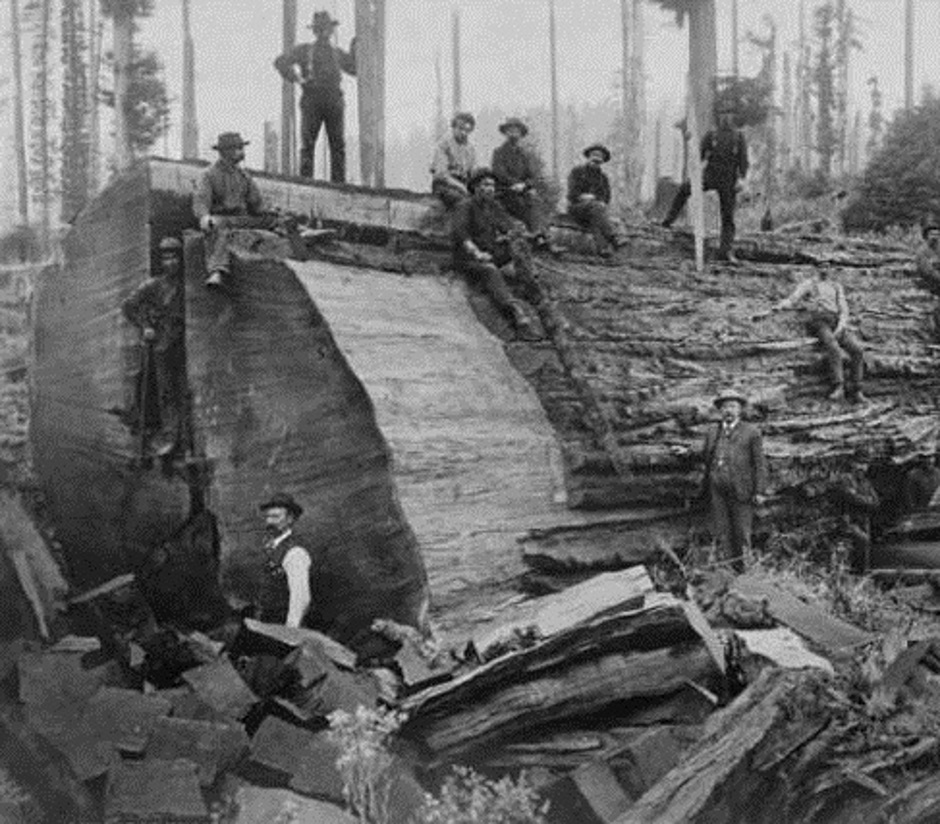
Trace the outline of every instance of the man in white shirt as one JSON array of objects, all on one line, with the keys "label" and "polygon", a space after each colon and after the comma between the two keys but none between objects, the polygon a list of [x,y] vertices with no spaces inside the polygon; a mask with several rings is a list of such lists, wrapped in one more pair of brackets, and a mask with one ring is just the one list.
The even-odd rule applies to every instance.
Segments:
[{"label": "man in white shirt", "polygon": [[451,133],[437,145],[431,167],[432,181],[432,191],[449,210],[470,197],[467,184],[476,167],[476,156],[474,148],[468,137],[475,127],[475,118],[469,112],[457,112],[451,122]]},{"label": "man in white shirt", "polygon": [[264,575],[260,601],[260,620],[269,623],[278,623],[293,627],[302,626],[311,603],[311,588],[310,577],[312,560],[308,550],[301,546],[294,532],[294,524],[302,515],[303,509],[290,494],[277,493],[259,506],[265,518]]},{"label": "man in white shirt", "polygon": [[772,311],[799,307],[807,312],[806,323],[808,332],[818,338],[826,353],[833,385],[829,400],[842,401],[846,396],[843,356],[847,354],[850,362],[851,380],[849,395],[853,401],[861,403],[865,400],[860,389],[864,372],[864,353],[861,342],[849,329],[849,309],[844,289],[841,284],[830,279],[830,267],[828,263],[821,263],[815,276],[810,277],[799,283],[790,295],[775,304]]}]

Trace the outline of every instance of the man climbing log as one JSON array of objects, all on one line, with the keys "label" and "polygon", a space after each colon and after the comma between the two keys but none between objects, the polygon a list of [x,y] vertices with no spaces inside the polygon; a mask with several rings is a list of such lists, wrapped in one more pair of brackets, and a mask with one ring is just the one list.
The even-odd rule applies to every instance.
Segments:
[{"label": "man climbing log", "polygon": [[276,58],[273,66],[286,81],[301,83],[303,90],[300,103],[301,129],[300,176],[313,178],[315,147],[321,127],[325,127],[330,151],[330,181],[343,184],[346,178],[346,154],[344,130],[345,101],[342,86],[342,73],[356,76],[356,37],[352,38],[348,53],[329,42],[339,22],[326,11],[316,11],[310,26],[315,36],[315,42],[300,44]]},{"label": "man climbing log", "polygon": [[[830,278],[831,265],[824,262],[818,265],[814,276],[805,279],[785,298],[777,302],[770,311],[776,311],[798,307],[803,311],[807,332],[818,339],[826,353],[832,385],[828,398],[836,402],[848,398],[856,403],[863,403],[866,399],[862,392],[862,381],[864,373],[864,351],[861,343],[849,328],[850,316],[848,303],[842,284]],[[844,372],[843,359],[844,352],[848,356],[851,371],[847,389]]]},{"label": "man climbing log", "polygon": [[467,184],[471,197],[458,205],[453,222],[453,249],[455,269],[473,282],[481,286],[520,333],[525,336],[532,334],[532,324],[521,301],[512,294],[503,275],[503,268],[512,265],[516,276],[524,278],[531,274],[531,253],[520,224],[507,214],[496,198],[497,182],[494,173],[485,167],[474,172]]},{"label": "man climbing log", "polygon": [[170,455],[179,445],[182,407],[185,401],[183,308],[181,288],[181,243],[177,238],[165,237],[159,243],[160,265],[153,277],[134,291],[122,304],[123,316],[139,330],[139,368],[135,380],[135,402],[130,418],[141,439],[141,459],[150,448],[158,455]]}]

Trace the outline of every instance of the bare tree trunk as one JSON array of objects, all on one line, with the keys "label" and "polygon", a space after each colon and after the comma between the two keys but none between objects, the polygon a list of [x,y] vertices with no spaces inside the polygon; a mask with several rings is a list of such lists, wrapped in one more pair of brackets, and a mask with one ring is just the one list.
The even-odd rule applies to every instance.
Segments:
[{"label": "bare tree trunk", "polygon": [[643,172],[642,133],[642,83],[643,79],[641,47],[642,37],[641,5],[635,0],[621,0],[623,61],[622,74],[623,93],[622,98],[622,108],[624,121],[623,136],[623,158],[626,202],[632,206],[640,201]]},{"label": "bare tree trunk", "polygon": [[904,51],[904,76],[905,110],[913,109],[914,101],[913,67],[914,63],[914,11],[913,0],[905,0],[905,28]]},{"label": "bare tree trunk", "polygon": [[[296,144],[294,83],[286,80],[282,84],[281,119],[281,173],[287,175],[291,175],[295,169]],[[297,0],[283,0],[282,47],[284,53],[294,47],[296,40],[297,16]]]},{"label": "bare tree trunk", "polygon": [[183,0],[183,72],[182,85],[183,89],[182,100],[182,157],[186,159],[194,159],[199,157],[199,135],[196,108],[195,85],[195,63],[194,44],[191,31],[190,18],[190,0]]},{"label": "bare tree trunk", "polygon": [[21,224],[25,225],[29,224],[29,193],[27,172],[28,168],[25,133],[21,35],[19,12],[19,0],[11,0],[11,31],[13,58],[14,86],[14,123],[15,149],[17,168],[17,181],[18,213]]},{"label": "bare tree trunk", "polygon": [[699,0],[689,6],[689,23],[690,67],[692,82],[693,108],[696,118],[696,130],[699,136],[703,136],[712,126],[714,101],[715,79],[717,72],[717,45],[715,0]]},{"label": "bare tree trunk", "polygon": [[356,0],[357,69],[360,139],[360,172],[362,185],[378,188],[384,187],[385,106],[385,0]]},{"label": "bare tree trunk", "polygon": [[435,103],[435,118],[433,130],[435,141],[441,140],[446,132],[446,122],[444,113],[443,82],[441,59],[441,54],[438,50],[435,55],[435,86],[436,90]]},{"label": "bare tree trunk", "polygon": [[456,7],[453,12],[452,23],[452,50],[453,72],[453,108],[455,112],[461,110],[462,98],[461,61],[460,27],[460,16],[459,11]]},{"label": "bare tree trunk", "polygon": [[88,157],[88,193],[92,197],[97,193],[100,183],[100,118],[99,114],[100,92],[100,80],[103,26],[100,16],[99,0],[90,0],[89,7],[89,66],[87,87],[89,120],[88,127],[89,152]]},{"label": "bare tree trunk", "polygon": [[736,80],[740,75],[740,41],[739,18],[739,0],[732,0],[732,74]]},{"label": "bare tree trunk", "polygon": [[551,106],[552,128],[552,170],[555,180],[559,179],[560,172],[559,163],[559,111],[557,65],[557,33],[555,9],[555,0],[549,0],[549,36],[550,58]]},{"label": "bare tree trunk", "polygon": [[40,230],[44,249],[48,251],[51,239],[51,219],[53,204],[53,159],[50,143],[53,100],[50,78],[51,22],[51,0],[41,0],[37,8],[39,16],[37,32],[34,43],[34,66],[32,108],[32,138],[31,149],[33,165],[32,171],[33,183],[32,189],[40,203]]},{"label": "bare tree trunk", "polygon": [[61,205],[61,217],[68,223],[84,207],[88,194],[88,99],[83,0],[62,0],[61,9],[63,77],[62,88]]},{"label": "bare tree trunk", "polygon": [[133,59],[133,38],[134,16],[123,7],[119,5],[115,11],[113,21],[114,82],[115,104],[115,167],[119,172],[129,167],[133,161],[133,151],[131,146],[127,115],[131,63]]},{"label": "bare tree trunk", "polygon": [[263,124],[264,144],[264,154],[263,165],[264,171],[274,173],[278,172],[278,136],[271,121],[265,120]]},{"label": "bare tree trunk", "polygon": [[782,122],[780,148],[781,169],[785,179],[792,167],[793,128],[794,122],[792,69],[789,51],[785,51],[783,58],[783,81]]}]

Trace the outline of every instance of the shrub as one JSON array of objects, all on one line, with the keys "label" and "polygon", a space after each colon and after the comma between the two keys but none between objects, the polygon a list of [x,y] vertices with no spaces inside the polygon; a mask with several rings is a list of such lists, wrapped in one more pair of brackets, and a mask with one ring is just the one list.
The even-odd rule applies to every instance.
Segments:
[{"label": "shrub", "polygon": [[544,824],[548,805],[547,801],[540,804],[537,793],[528,783],[523,773],[515,783],[509,776],[496,781],[485,778],[469,768],[456,766],[444,784],[438,798],[427,794],[419,824]]}]

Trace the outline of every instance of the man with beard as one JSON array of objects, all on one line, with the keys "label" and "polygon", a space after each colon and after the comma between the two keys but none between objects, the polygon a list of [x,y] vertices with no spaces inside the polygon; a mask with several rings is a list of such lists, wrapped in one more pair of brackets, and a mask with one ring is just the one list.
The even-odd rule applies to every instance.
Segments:
[{"label": "man with beard", "polygon": [[568,181],[568,212],[575,221],[593,234],[598,252],[602,257],[610,257],[612,253],[610,247],[619,248],[623,243],[618,238],[609,215],[609,206],[611,198],[611,189],[608,177],[600,167],[611,159],[611,152],[601,144],[593,144],[584,150],[583,155],[587,158],[587,162],[572,169]]},{"label": "man with beard", "polygon": [[707,489],[711,504],[715,536],[721,558],[730,561],[734,571],[743,571],[744,559],[750,548],[754,508],[762,502],[767,483],[767,467],[760,433],[756,427],[742,420],[742,414],[747,402],[743,394],[730,390],[720,393],[714,402],[719,411],[721,421],[706,434],[704,453]]},{"label": "man with beard", "polygon": [[[703,189],[718,191],[721,220],[721,232],[718,259],[735,263],[732,247],[735,235],[734,216],[738,181],[746,176],[749,165],[746,141],[742,132],[735,127],[735,106],[726,102],[718,111],[718,129],[708,131],[700,144],[701,158],[706,164],[703,174]],[[691,194],[691,184],[686,180],[677,192],[669,212],[662,225],[668,229],[680,214]]]},{"label": "man with beard", "polygon": [[469,112],[457,112],[451,120],[451,134],[438,144],[431,166],[432,182],[432,193],[439,197],[447,209],[452,209],[470,197],[467,184],[476,166],[476,157],[475,150],[468,138],[475,127],[475,118]]},{"label": "man with beard", "polygon": [[549,248],[545,217],[545,207],[536,189],[539,173],[537,160],[530,149],[521,144],[528,133],[528,126],[518,117],[511,117],[499,126],[499,130],[507,139],[493,151],[491,167],[501,185],[498,192],[499,201],[510,215],[522,221],[533,236],[533,243],[538,248]]},{"label": "man with beard", "polygon": [[230,271],[231,265],[230,243],[233,228],[253,223],[249,219],[263,216],[263,200],[256,183],[240,165],[245,157],[244,147],[249,144],[236,132],[225,132],[220,135],[214,148],[220,155],[219,159],[202,174],[193,196],[193,211],[205,236],[206,268],[208,274],[206,286],[221,287]]},{"label": "man with beard", "polygon": [[[771,312],[798,306],[804,311],[807,331],[818,339],[826,352],[833,387],[828,397],[834,401],[844,400],[847,396],[858,404],[866,400],[861,390],[864,367],[864,351],[861,343],[849,328],[849,308],[843,286],[830,278],[830,264],[823,262],[818,265],[816,276],[808,278],[799,283],[791,294],[774,305]],[[851,371],[848,393],[846,389],[843,362],[844,355],[848,356]]]},{"label": "man with beard", "polygon": [[152,278],[136,289],[123,303],[122,310],[124,317],[140,331],[140,366],[135,383],[134,411],[131,416],[144,445],[150,430],[157,430],[149,444],[157,455],[168,455],[178,446],[181,418],[180,410],[184,400],[184,359],[183,344],[184,328],[181,271],[182,246],[178,238],[164,237],[159,244],[160,266]]},{"label": "man with beard", "polygon": [[259,619],[264,622],[282,624],[292,627],[302,626],[311,604],[311,577],[312,559],[309,551],[302,546],[294,532],[295,523],[301,517],[303,510],[299,503],[288,493],[277,493],[258,507],[265,517],[264,576],[261,590]]},{"label": "man with beard", "polygon": [[328,11],[317,11],[310,27],[315,34],[315,42],[299,44],[277,58],[274,63],[276,69],[287,82],[300,82],[303,90],[300,103],[301,129],[300,176],[310,178],[314,177],[314,159],[316,142],[321,126],[325,126],[330,152],[330,181],[340,183],[345,182],[346,156],[345,152],[344,119],[345,105],[342,87],[342,72],[356,76],[356,38],[352,39],[349,52],[332,45],[330,39],[339,21],[332,19]]},{"label": "man with beard", "polygon": [[470,281],[481,286],[521,334],[531,333],[531,325],[522,302],[514,297],[505,280],[502,269],[512,263],[516,277],[524,279],[531,276],[531,253],[518,224],[501,206],[496,197],[496,177],[489,169],[483,168],[476,171],[467,183],[471,197],[458,205],[453,218],[453,249],[455,269]]}]

